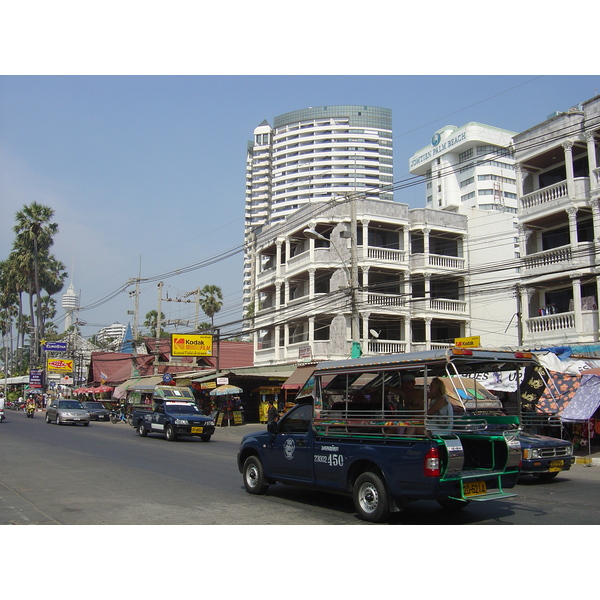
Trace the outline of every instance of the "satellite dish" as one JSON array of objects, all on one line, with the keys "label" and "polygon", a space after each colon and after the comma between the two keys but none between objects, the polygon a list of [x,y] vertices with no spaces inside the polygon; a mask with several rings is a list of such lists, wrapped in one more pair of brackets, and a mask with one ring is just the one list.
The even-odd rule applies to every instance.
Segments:
[{"label": "satellite dish", "polygon": [[370,333],[372,337],[377,338],[379,337],[380,333],[373,329],[370,329],[369,332]]}]

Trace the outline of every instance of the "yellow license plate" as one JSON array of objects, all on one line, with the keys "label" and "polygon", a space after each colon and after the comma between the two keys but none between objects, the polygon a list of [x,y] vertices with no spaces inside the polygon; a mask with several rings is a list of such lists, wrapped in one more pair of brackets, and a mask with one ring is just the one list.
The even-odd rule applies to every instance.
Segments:
[{"label": "yellow license plate", "polygon": [[563,469],[564,465],[564,460],[555,460],[550,462],[549,468],[549,472],[555,472],[560,471]]},{"label": "yellow license plate", "polygon": [[463,482],[463,495],[466,497],[486,494],[487,490],[485,481],[476,481],[474,482]]},{"label": "yellow license plate", "polygon": [[202,427],[192,427],[191,429],[191,433],[203,433],[204,428]]}]

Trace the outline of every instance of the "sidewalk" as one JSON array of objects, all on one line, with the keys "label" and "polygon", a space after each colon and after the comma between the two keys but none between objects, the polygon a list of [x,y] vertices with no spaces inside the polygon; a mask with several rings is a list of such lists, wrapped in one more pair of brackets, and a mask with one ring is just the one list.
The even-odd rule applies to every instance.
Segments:
[{"label": "sidewalk", "polygon": [[588,466],[596,466],[600,465],[600,448],[597,446],[592,446],[591,448],[579,449],[574,452],[576,458],[575,463],[576,464]]}]

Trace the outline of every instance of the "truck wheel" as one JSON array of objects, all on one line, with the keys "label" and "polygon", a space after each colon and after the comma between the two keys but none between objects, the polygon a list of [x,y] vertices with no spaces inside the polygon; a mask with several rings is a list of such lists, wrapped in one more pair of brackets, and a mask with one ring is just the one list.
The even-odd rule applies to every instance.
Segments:
[{"label": "truck wheel", "polygon": [[250,456],[245,461],[243,467],[243,475],[244,485],[247,491],[251,494],[257,495],[264,494],[268,488],[268,485],[265,481],[263,468],[260,459],[255,456]]},{"label": "truck wheel", "polygon": [[167,441],[172,441],[176,440],[176,434],[172,426],[168,424],[165,427],[165,433]]},{"label": "truck wheel", "polygon": [[210,434],[200,435],[202,441],[205,442],[209,442],[211,438],[211,436]]},{"label": "truck wheel", "polygon": [[51,423],[50,419],[47,413],[45,417],[45,422],[49,424]]},{"label": "truck wheel", "polygon": [[139,421],[137,428],[137,431],[138,435],[142,437],[146,437],[148,434],[148,432],[144,425],[143,421]]},{"label": "truck wheel", "polygon": [[390,513],[387,490],[383,481],[377,474],[371,472],[367,472],[360,475],[357,479],[353,487],[353,499],[355,508],[362,519],[371,522],[381,522],[387,519]]}]

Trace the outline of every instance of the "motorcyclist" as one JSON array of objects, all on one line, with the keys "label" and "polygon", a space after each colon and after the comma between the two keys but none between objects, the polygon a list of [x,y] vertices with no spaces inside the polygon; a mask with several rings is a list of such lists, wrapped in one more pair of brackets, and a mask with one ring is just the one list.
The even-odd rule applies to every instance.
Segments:
[{"label": "motorcyclist", "polygon": [[29,415],[33,416],[34,413],[36,408],[34,400],[31,397],[27,402],[26,409],[26,413]]}]

